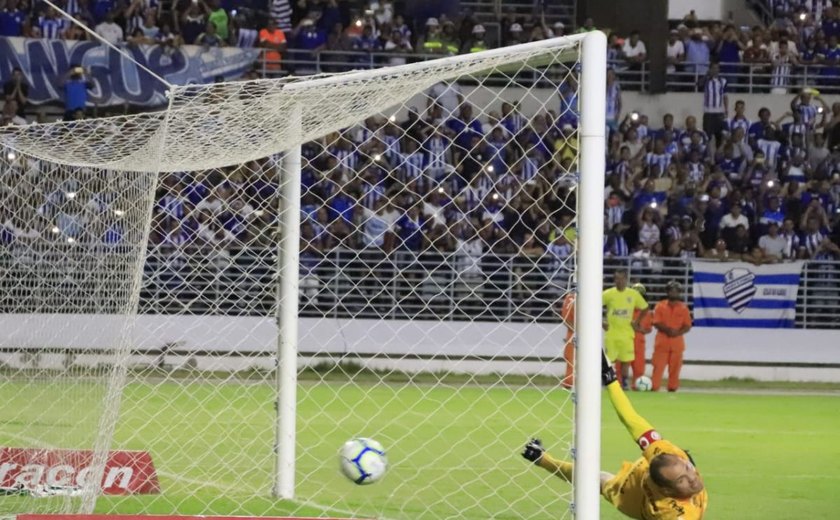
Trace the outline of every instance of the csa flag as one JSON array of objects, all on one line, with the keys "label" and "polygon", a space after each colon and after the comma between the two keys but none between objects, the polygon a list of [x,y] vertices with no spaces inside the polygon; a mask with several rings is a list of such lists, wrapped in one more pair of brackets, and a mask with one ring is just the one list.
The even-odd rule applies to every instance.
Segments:
[{"label": "csa flag", "polygon": [[720,263],[693,260],[694,282],[693,289],[695,326],[766,328],[793,328],[795,323],[795,307],[803,262],[799,261],[788,263],[758,266],[741,262]]}]

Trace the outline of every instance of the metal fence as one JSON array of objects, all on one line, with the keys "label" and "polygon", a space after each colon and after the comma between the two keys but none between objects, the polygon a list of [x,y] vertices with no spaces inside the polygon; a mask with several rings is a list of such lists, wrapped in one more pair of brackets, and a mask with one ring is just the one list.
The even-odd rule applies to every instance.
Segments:
[{"label": "metal fence", "polygon": [[[303,317],[558,322],[554,307],[567,290],[573,266],[572,258],[560,259],[550,255],[534,256],[485,253],[477,257],[455,252],[414,253],[400,250],[387,255],[381,251],[338,249],[315,255],[305,252],[301,254],[300,313]],[[252,248],[233,250],[152,250],[146,261],[139,312],[157,314],[232,315],[274,315],[276,291],[276,251],[272,248]],[[112,313],[127,299],[115,292],[117,277],[129,276],[125,252],[113,250],[104,251],[99,262],[87,262],[83,270],[68,252],[4,249],[0,257],[0,313]],[[840,261],[810,261],[805,264],[798,293],[796,323],[798,327],[840,329]],[[611,282],[611,272],[619,268],[630,270],[632,281],[645,283],[651,302],[664,298],[667,281],[676,280],[683,284],[686,302],[692,304],[692,274],[690,262],[676,258],[626,258],[605,258],[605,285]]]},{"label": "metal fence", "polygon": [[[821,65],[805,65],[793,66],[775,71],[772,63],[721,63],[721,76],[727,79],[729,93],[779,93],[792,92],[804,86],[815,87],[826,93],[840,93],[840,67]],[[669,92],[702,92],[704,79],[708,69],[709,63],[682,64],[666,75],[666,87]],[[616,71],[623,90],[646,92],[649,86],[650,64],[646,62],[631,66],[623,60],[611,60],[608,65]]]},{"label": "metal fence", "polygon": [[[727,79],[729,91],[733,93],[782,93],[795,90],[804,86],[815,87],[827,93],[840,93],[840,67],[821,65],[804,65],[789,67],[786,72],[776,71],[771,63],[723,63],[721,67],[721,75]],[[274,77],[291,73],[298,75],[345,72],[360,69],[370,69],[441,58],[440,54],[405,53],[393,52],[325,51],[313,52],[290,49],[282,58],[282,62],[260,59],[257,65],[262,77]],[[666,76],[666,86],[669,92],[702,92],[704,80],[709,64],[682,64]],[[649,87],[651,69],[649,63],[630,64],[623,60],[611,60],[607,64],[615,70],[623,90],[646,92]],[[566,72],[555,66],[556,71],[541,72],[527,67],[512,77],[500,74],[486,78],[487,85],[506,85],[513,79],[524,85],[538,85],[542,75],[561,77]]]},{"label": "metal fence", "polygon": [[[396,252],[388,255],[378,251],[336,250],[316,256],[302,254],[300,301],[301,316],[312,317],[441,320],[558,321],[553,307],[566,291],[572,266],[570,259],[562,260],[549,255],[537,256],[485,254],[477,258],[455,253],[424,253]],[[243,249],[222,254],[154,252],[148,258],[141,302],[141,312],[211,314],[271,314],[274,305],[275,261],[274,250]],[[803,328],[840,328],[840,262],[810,261],[805,264],[797,302],[797,326]],[[692,305],[692,272],[690,262],[675,258],[650,259],[630,257],[605,259],[605,283],[610,284],[612,270],[619,268],[629,269],[633,280],[645,283],[651,301],[664,298],[666,282],[675,279],[684,284],[686,301]]]},{"label": "metal fence", "polygon": [[[323,50],[316,52],[289,48],[280,61],[266,59],[265,50],[256,63],[257,72],[264,78],[280,77],[289,75],[304,76],[325,73],[336,73],[379,68],[439,59],[446,56],[445,54],[433,54],[371,51],[345,51]],[[549,66],[545,70],[532,67],[525,67],[514,73],[498,73],[481,76],[481,83],[490,86],[505,86],[513,82],[524,86],[539,85],[542,81],[546,87],[556,87],[557,81],[567,76],[574,63],[569,62],[567,67],[560,65]],[[465,85],[478,80],[462,79],[458,82]],[[498,28],[490,26],[490,31]]]}]

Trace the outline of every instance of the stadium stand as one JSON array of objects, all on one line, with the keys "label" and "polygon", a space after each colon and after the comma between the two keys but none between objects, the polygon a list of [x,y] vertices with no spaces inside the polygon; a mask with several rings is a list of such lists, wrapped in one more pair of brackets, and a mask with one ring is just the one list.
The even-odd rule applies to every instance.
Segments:
[{"label": "stadium stand", "polygon": [[[611,81],[607,94],[610,132],[605,193],[606,230],[604,253],[616,265],[633,265],[657,273],[673,268],[688,277],[685,260],[697,257],[765,263],[809,259],[821,288],[840,276],[840,188],[840,103],[829,105],[822,96],[840,87],[840,9],[813,2],[810,9],[791,7],[789,2],[768,2],[763,8],[771,17],[769,26],[737,27],[725,22],[702,24],[689,18],[673,25],[668,46],[668,89],[703,96],[704,111],[678,121],[668,114],[661,122],[621,108],[621,90],[644,90],[648,50],[636,34],[610,34]],[[484,110],[499,117],[479,119],[475,145],[451,146],[441,155],[450,169],[472,154],[498,154],[498,168],[469,178],[458,176],[442,185],[421,180],[412,189],[419,199],[408,201],[401,193],[410,174],[412,153],[427,170],[432,136],[419,124],[416,136],[395,143],[404,153],[377,153],[393,124],[406,129],[415,120],[442,118],[453,128],[473,123],[468,103],[447,117],[432,100],[419,114],[406,114],[396,121],[371,119],[365,127],[305,145],[304,232],[313,245],[306,253],[312,260],[353,250],[352,258],[434,249],[440,253],[454,252],[472,231],[455,224],[459,215],[469,213],[477,230],[489,219],[498,224],[492,255],[499,259],[526,248],[545,274],[571,248],[553,247],[564,212],[545,210],[546,217],[530,218],[527,208],[536,203],[546,208],[571,196],[551,180],[570,169],[567,137],[578,122],[561,108],[570,101],[559,92],[559,112],[523,113],[502,104]],[[341,2],[334,0],[247,2],[133,0],[124,10],[107,1],[87,3],[70,0],[63,5],[109,42],[120,44],[265,46],[264,56],[248,77],[339,71],[368,66],[384,66],[572,33],[573,2],[563,2],[540,12],[529,2],[500,3],[487,1],[462,2],[460,12],[411,17],[395,11],[392,2]],[[155,210],[152,265],[174,251],[208,248],[224,251],[273,231],[269,200],[276,194],[276,168],[268,162],[241,166],[224,182],[195,171],[164,177]],[[86,38],[53,11],[37,3],[25,10],[17,0],[8,0],[0,16],[0,35],[39,38]],[[81,202],[78,215],[50,215],[35,230],[5,217],[2,230],[3,244],[59,226],[62,233],[106,245],[119,242],[118,231],[84,232]],[[363,212],[404,213],[421,201],[419,236],[399,236],[382,244],[366,243],[360,219]],[[4,84],[3,124],[23,124],[27,105],[26,79],[17,74]],[[738,93],[790,92],[790,114],[771,114],[761,107],[736,103]],[[528,184],[527,194],[486,207],[486,196],[501,189],[509,174]],[[550,305],[528,307],[523,300],[501,313],[536,312],[550,316]],[[47,207],[66,187],[42,187],[38,207]],[[368,175],[383,180],[381,196],[372,196]],[[441,255],[425,255],[423,262],[440,266]],[[90,203],[108,194],[91,194]],[[378,135],[370,143],[359,136]],[[313,301],[311,309],[328,303]]]}]

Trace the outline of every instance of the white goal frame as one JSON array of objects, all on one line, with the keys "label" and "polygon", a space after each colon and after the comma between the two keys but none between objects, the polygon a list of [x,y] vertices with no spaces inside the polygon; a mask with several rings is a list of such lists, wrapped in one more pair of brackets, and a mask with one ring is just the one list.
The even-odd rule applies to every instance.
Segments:
[{"label": "white goal frame", "polygon": [[[603,265],[603,188],[605,180],[607,39],[603,32],[592,31],[562,38],[565,42],[581,42],[579,95],[580,131],[578,217],[577,289],[575,334],[576,350],[575,378],[574,495],[573,511],[576,519],[597,520],[600,516],[601,365]],[[279,274],[278,295],[281,303],[278,315],[277,387],[278,391],[275,479],[272,491],[277,498],[295,499],[295,479],[298,328],[298,246],[299,240],[301,163],[300,146],[285,153],[283,167],[285,176],[282,190],[283,220],[279,223],[281,240],[278,249]],[[295,89],[318,84],[378,77],[382,72],[375,69],[303,82],[289,87]],[[451,65],[474,60],[475,53],[436,60]],[[535,49],[556,47],[558,38],[521,45]],[[483,56],[502,55],[510,49],[500,48],[481,52]],[[400,67],[401,73],[424,68],[421,62]],[[299,116],[292,124],[301,125]]]}]

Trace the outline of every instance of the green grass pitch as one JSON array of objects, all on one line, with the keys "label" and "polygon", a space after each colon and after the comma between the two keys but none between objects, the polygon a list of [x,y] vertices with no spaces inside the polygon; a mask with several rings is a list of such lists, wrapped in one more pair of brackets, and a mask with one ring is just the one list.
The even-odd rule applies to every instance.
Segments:
[{"label": "green grass pitch", "polygon": [[[269,499],[273,411],[269,386],[230,382],[223,386],[186,382],[131,385],[124,399],[133,416],[125,417],[117,433],[118,445],[152,452],[160,475],[163,495],[100,499],[98,511],[199,514],[257,514],[338,515],[357,508],[376,518],[571,518],[566,509],[570,486],[525,462],[518,453],[529,432],[539,436],[560,455],[571,424],[555,419],[551,425],[540,420],[534,408],[554,417],[552,392],[531,387],[465,388],[381,385],[351,387],[335,383],[302,383],[298,413],[302,419],[299,440],[307,448],[298,461],[299,494],[310,505]],[[836,517],[836,489],[840,483],[840,395],[761,395],[687,392],[675,394],[631,394],[636,409],[653,423],[665,437],[692,452],[705,479],[710,495],[709,518],[819,519]],[[353,486],[338,473],[335,453],[344,440],[365,426],[363,417],[373,424],[389,420],[391,426],[370,434],[385,443],[393,466],[382,482],[366,487]],[[604,399],[602,469],[612,472],[639,453]],[[22,406],[26,393],[16,393],[0,411],[0,442],[18,447],[28,435],[44,438],[61,427],[39,413],[38,424],[10,420],[3,408]],[[158,414],[165,408],[170,428],[147,425],[143,418]],[[602,519],[622,518],[602,501]],[[18,497],[2,497],[0,506],[7,511]],[[205,457],[202,473],[190,466],[192,461]],[[562,392],[555,401],[572,412]],[[348,414],[359,402],[370,409]],[[136,440],[129,446],[123,441],[136,431]],[[436,461],[441,449],[448,456]],[[404,439],[388,446],[388,439]],[[466,436],[473,429],[483,433]],[[214,461],[211,471],[205,464]]]}]

